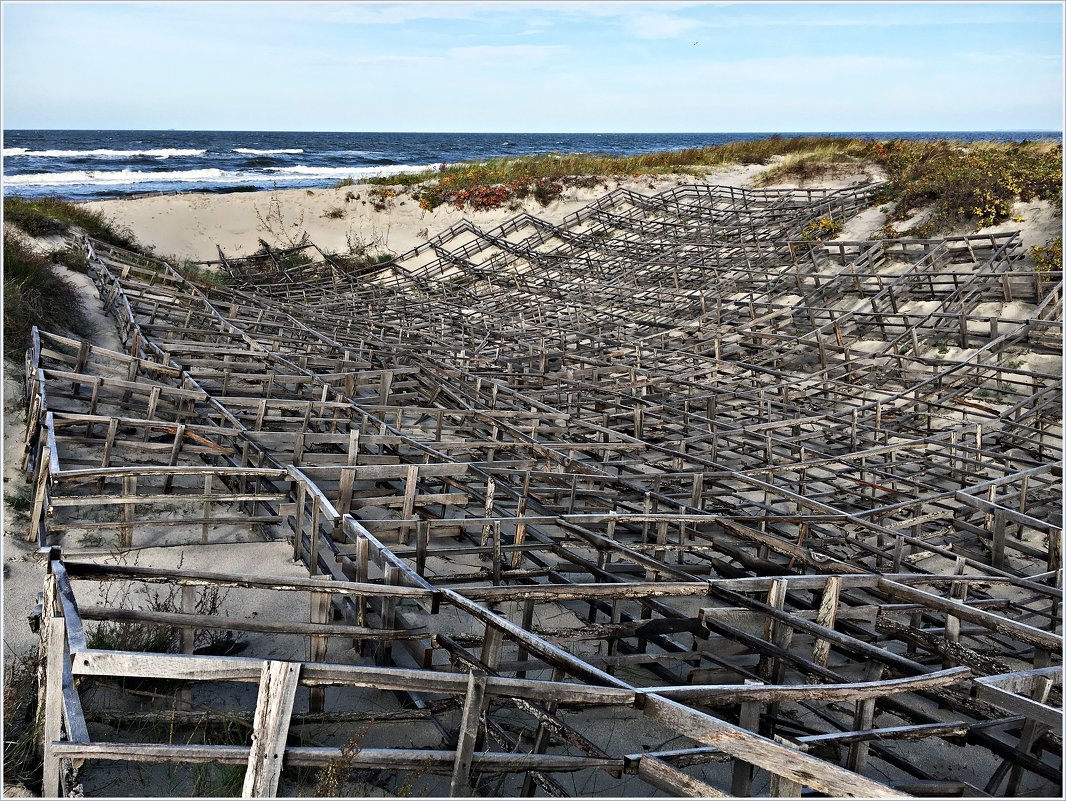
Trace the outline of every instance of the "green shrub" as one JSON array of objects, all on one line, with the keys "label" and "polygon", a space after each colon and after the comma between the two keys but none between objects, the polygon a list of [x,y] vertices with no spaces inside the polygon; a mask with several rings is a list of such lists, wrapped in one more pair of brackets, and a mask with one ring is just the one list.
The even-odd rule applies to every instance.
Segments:
[{"label": "green shrub", "polygon": [[49,331],[70,331],[77,334],[85,334],[87,325],[77,289],[54,273],[49,259],[32,251],[26,242],[18,236],[4,233],[3,258],[4,313],[3,330],[8,358],[21,359],[21,351],[29,346],[31,329],[35,325]]},{"label": "green shrub", "polygon": [[51,197],[36,199],[12,197],[3,200],[4,220],[15,224],[31,236],[47,236],[68,233],[73,226],[81,228],[85,233],[104,242],[128,249],[137,249],[138,245],[132,233],[128,229],[116,227],[100,213],[77,204]]},{"label": "green shrub", "polygon": [[1029,252],[1036,265],[1036,270],[1040,272],[1061,272],[1063,263],[1062,259],[1063,239],[1061,236],[1053,240],[1047,240],[1044,246],[1032,246]]},{"label": "green shrub", "polygon": [[907,236],[930,236],[963,221],[985,226],[1009,220],[1015,200],[1047,199],[1061,203],[1062,145],[1051,142],[998,143],[929,142],[902,140],[879,142],[872,139],[810,136],[789,138],[777,136],[758,140],[624,157],[595,154],[551,154],[442,166],[439,170],[375,179],[376,185],[421,185],[413,192],[423,210],[432,210],[444,204],[479,209],[507,205],[532,193],[544,204],[558,196],[554,185],[574,186],[592,176],[639,177],[645,174],[676,172],[698,175],[713,167],[731,164],[768,164],[775,156],[782,159],[755,179],[756,185],[791,179],[807,181],[822,177],[846,165],[879,164],[890,179],[879,201],[896,201],[888,223],[901,222],[919,208],[934,205],[933,216]]},{"label": "green shrub", "polygon": [[998,143],[973,143],[966,145],[947,141],[925,142],[896,140],[875,145],[875,158],[886,170],[890,182],[882,195],[896,203],[888,222],[905,220],[913,211],[929,206],[933,209],[929,231],[943,231],[961,222],[973,222],[980,228],[1011,220],[1014,202],[1042,199],[1062,203],[1062,145],[1044,142]]},{"label": "green shrub", "polygon": [[376,211],[383,211],[392,207],[395,198],[397,194],[396,190],[378,186],[369,190],[368,195],[371,205]]},{"label": "green shrub", "polygon": [[808,224],[803,230],[801,236],[804,241],[820,241],[838,236],[843,228],[843,223],[829,216],[824,216]]}]

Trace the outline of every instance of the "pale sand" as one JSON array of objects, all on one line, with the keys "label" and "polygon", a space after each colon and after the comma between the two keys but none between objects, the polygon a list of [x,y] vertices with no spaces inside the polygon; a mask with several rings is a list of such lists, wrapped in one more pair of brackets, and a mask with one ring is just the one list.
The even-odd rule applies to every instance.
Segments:
[{"label": "pale sand", "polygon": [[[370,244],[372,252],[404,253],[465,218],[482,228],[491,228],[524,211],[554,223],[618,186],[651,195],[682,183],[705,183],[739,187],[750,185],[751,178],[766,167],[759,165],[744,165],[723,169],[698,177],[690,175],[651,175],[624,179],[604,178],[595,188],[567,188],[561,198],[545,207],[531,197],[519,204],[480,211],[443,206],[431,211],[422,210],[410,194],[401,192],[381,211],[375,209],[370,198],[371,185],[362,184],[346,187],[308,190],[292,189],[247,193],[169,195],[87,202],[86,207],[99,211],[119,225],[130,228],[140,243],[152,247],[159,256],[202,261],[218,259],[217,244],[228,257],[246,255],[258,250],[260,238],[273,246],[290,245],[306,230],[311,241],[327,252],[348,253],[350,244]],[[341,209],[344,216],[334,219],[323,216],[332,209]]]},{"label": "pale sand", "polygon": [[[261,238],[273,247],[292,245],[306,232],[310,240],[327,252],[346,254],[355,246],[368,246],[370,251],[402,254],[465,218],[487,230],[523,211],[555,224],[611,189],[619,186],[650,195],[681,184],[696,183],[751,188],[753,179],[767,168],[763,165],[737,165],[701,175],[645,175],[638,178],[603,178],[595,187],[566,189],[561,198],[544,207],[533,198],[489,210],[457,209],[448,205],[426,212],[403,187],[392,187],[397,193],[384,210],[375,209],[371,184],[310,190],[290,189],[248,193],[194,193],[95,201],[84,204],[121,226],[129,228],[140,242],[165,259],[205,261],[218,259],[218,245],[228,257],[247,255],[259,249]],[[1048,202],[1018,203],[1014,213],[1023,219],[981,229],[980,233],[1019,230],[1025,247],[1040,245],[1061,233],[1062,217]],[[838,167],[833,173],[811,181],[787,181],[770,184],[766,188],[841,188],[886,178],[875,165]],[[870,207],[848,222],[838,239],[857,240],[869,238],[887,221],[879,207]],[[920,222],[925,213],[921,210],[897,228],[904,229]],[[343,213],[335,218],[324,216],[333,209]],[[955,234],[971,232],[960,229]]]},{"label": "pale sand", "polygon": [[[217,259],[216,243],[231,257],[255,252],[261,238],[273,245],[283,245],[306,231],[310,239],[326,251],[347,252],[351,244],[369,244],[372,250],[401,254],[465,218],[486,230],[523,210],[555,223],[618,185],[650,195],[684,182],[746,187],[765,166],[745,165],[716,171],[703,176],[646,176],[621,180],[606,179],[595,188],[567,189],[562,199],[544,207],[530,198],[518,208],[503,207],[488,211],[457,210],[448,206],[424,212],[409,195],[398,195],[384,211],[375,210],[368,198],[369,185],[327,189],[225,194],[189,194],[91,202],[86,205],[132,231],[138,240],[165,257],[199,260]],[[41,587],[44,569],[31,544],[22,541],[26,519],[5,506],[3,553],[11,572],[4,584],[4,657],[24,653],[36,642],[25,620]],[[4,493],[27,494],[30,489],[20,472],[25,421],[21,401],[21,370],[9,363],[4,366]],[[304,570],[293,563],[287,545],[248,544],[203,550],[202,554],[218,572],[241,572],[246,566],[249,551],[254,551],[263,574],[298,575]],[[1015,211],[1024,221],[1010,222],[984,231],[1021,230],[1025,247],[1042,243],[1061,232],[1062,215],[1047,203],[1018,204]],[[122,350],[111,319],[103,315],[99,298],[88,279],[61,269],[63,276],[81,287],[96,333],[94,341],[106,348]],[[866,239],[884,223],[884,213],[871,207],[848,222],[839,238],[847,240]],[[171,567],[181,551],[158,549],[138,553],[140,565]],[[834,188],[867,182],[868,176],[858,169],[811,183],[819,187]],[[341,219],[329,219],[323,215],[332,208],[344,209]],[[40,241],[43,251],[57,247],[59,241]],[[5,787],[5,795],[13,795],[15,788]],[[231,611],[239,616],[245,611],[238,607]]]}]

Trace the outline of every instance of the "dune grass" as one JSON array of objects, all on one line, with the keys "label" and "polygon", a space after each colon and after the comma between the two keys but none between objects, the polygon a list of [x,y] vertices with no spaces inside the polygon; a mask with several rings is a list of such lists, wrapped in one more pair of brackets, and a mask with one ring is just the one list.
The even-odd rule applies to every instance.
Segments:
[{"label": "dune grass", "polygon": [[17,235],[5,233],[3,241],[3,261],[4,313],[3,328],[6,357],[18,361],[24,349],[29,346],[31,329],[34,325],[50,331],[70,331],[77,334],[85,334],[87,325],[77,289],[54,272],[49,258],[34,252],[25,240]]},{"label": "dune grass", "polygon": [[885,234],[897,233],[892,226],[924,208],[931,208],[929,219],[911,235],[929,236],[963,224],[979,228],[1010,220],[1014,201],[1041,199],[1062,203],[1062,145],[1050,140],[1031,142],[984,142],[892,140],[819,136],[773,137],[705,147],[621,157],[598,154],[549,154],[443,166],[440,170],[378,179],[374,183],[407,186],[423,209],[430,210],[444,204],[477,209],[499,207],[531,195],[546,204],[560,195],[566,186],[598,177],[615,177],[665,173],[702,173],[716,167],[739,164],[762,164],[768,167],[752,181],[757,186],[780,182],[817,180],[842,168],[876,165],[888,176],[879,201],[893,204]]},{"label": "dune grass", "polygon": [[137,249],[137,243],[131,231],[117,227],[106,219],[101,213],[89,209],[82,205],[52,197],[33,199],[10,197],[3,200],[3,213],[5,222],[13,223],[26,233],[35,237],[67,234],[73,227],[78,227],[92,237],[111,244],[133,250]]},{"label": "dune grass", "polygon": [[615,156],[591,153],[548,154],[442,166],[441,170],[376,178],[374,184],[413,186],[430,182],[417,193],[422,208],[431,209],[459,198],[462,203],[464,191],[476,193],[487,187],[505,187],[509,189],[496,205],[520,196],[522,190],[552,194],[547,182],[561,182],[581,176],[627,176],[683,172],[699,174],[713,167],[737,164],[768,164],[773,157],[820,152],[842,152],[849,155],[868,155],[873,143],[867,140],[820,136],[783,137],[777,135],[762,139],[728,143],[708,147],[656,152],[630,156]]},{"label": "dune grass", "polygon": [[860,165],[874,163],[876,154],[875,144],[872,140],[858,139],[834,139],[826,142],[816,143],[811,147],[780,154],[780,158],[767,169],[755,177],[752,185],[761,186],[788,181],[811,181],[829,175],[839,166]]}]

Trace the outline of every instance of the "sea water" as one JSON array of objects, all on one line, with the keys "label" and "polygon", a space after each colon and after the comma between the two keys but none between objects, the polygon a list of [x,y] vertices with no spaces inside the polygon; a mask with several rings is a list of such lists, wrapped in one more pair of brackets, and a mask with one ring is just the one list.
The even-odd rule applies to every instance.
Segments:
[{"label": "sea water", "polygon": [[[345,179],[359,180],[405,172],[419,172],[446,164],[512,156],[555,153],[589,153],[627,155],[706,146],[766,137],[772,133],[380,133],[52,130],[12,130],[3,132],[3,194],[31,197],[52,196],[76,200],[144,193],[168,193],[192,191],[245,191],[278,188],[311,188],[331,186]],[[1059,132],[1015,131],[1007,132],[911,132],[833,133],[827,135],[917,139],[1010,140],[1062,138]]]}]

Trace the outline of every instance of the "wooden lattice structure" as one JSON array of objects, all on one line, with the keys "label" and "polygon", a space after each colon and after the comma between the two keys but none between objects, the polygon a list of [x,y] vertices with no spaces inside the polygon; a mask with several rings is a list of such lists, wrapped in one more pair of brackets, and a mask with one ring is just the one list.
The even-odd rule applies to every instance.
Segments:
[{"label": "wooden lattice structure", "polygon": [[[233,259],[218,251],[228,286],[194,285],[161,261],[86,239],[91,273],[125,337],[127,354],[38,331],[27,357],[27,466],[38,487],[28,533],[50,557],[41,613],[47,660],[46,790],[59,791],[84,759],[245,765],[244,795],[274,795],[303,767],[393,772],[397,789],[416,794],[789,796],[1017,795],[1061,792],[1061,334],[1062,275],[1034,270],[1013,233],[928,240],[807,242],[803,233],[824,216],[845,220],[871,202],[873,189],[763,191],[688,185],[650,197],[617,189],[555,226],[526,214],[486,232],[465,221],[388,263],[353,265],[309,247]],[[177,683],[169,710],[138,710],[141,719],[210,727],[220,715],[245,727],[242,744],[108,740],[108,712],[82,702],[80,686],[135,677]],[[306,578],[102,564],[101,553],[159,546],[221,548],[287,542]],[[170,630],[170,654],[91,647],[85,621]],[[170,611],[100,601],[99,585],[164,589],[178,600]],[[272,600],[254,620],[203,607],[221,589]],[[258,686],[258,692],[234,692],[225,714],[205,710],[203,700],[220,682]],[[247,655],[208,653],[204,632],[247,636]],[[308,728],[326,721],[334,727],[316,740]]]}]

